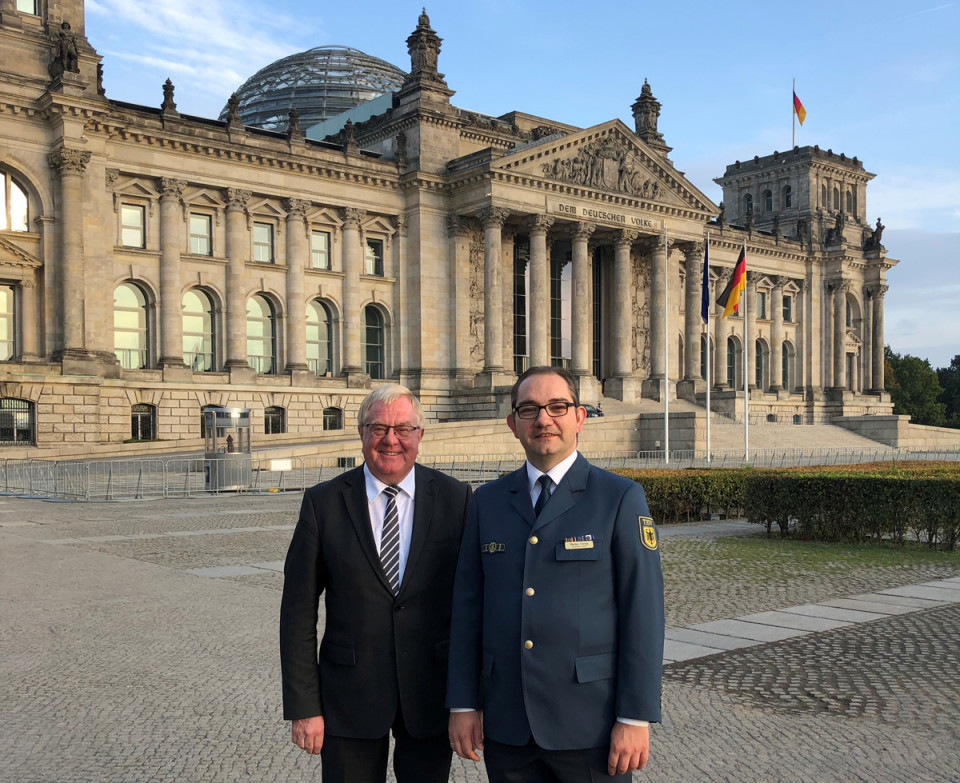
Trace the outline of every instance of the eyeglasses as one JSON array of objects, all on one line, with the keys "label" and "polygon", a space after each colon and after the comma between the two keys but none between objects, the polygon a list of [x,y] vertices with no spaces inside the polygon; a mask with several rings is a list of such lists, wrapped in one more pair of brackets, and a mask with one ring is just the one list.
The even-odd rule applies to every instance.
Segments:
[{"label": "eyeglasses", "polygon": [[541,410],[546,410],[548,414],[551,418],[556,418],[564,416],[571,407],[577,407],[577,403],[564,401],[565,402],[551,402],[545,405],[525,404],[515,407],[514,412],[517,417],[521,419],[531,420],[538,418]]},{"label": "eyeglasses", "polygon": [[379,439],[385,437],[391,429],[399,440],[404,440],[411,438],[422,427],[407,425],[385,425],[377,423],[363,425],[373,437]]}]

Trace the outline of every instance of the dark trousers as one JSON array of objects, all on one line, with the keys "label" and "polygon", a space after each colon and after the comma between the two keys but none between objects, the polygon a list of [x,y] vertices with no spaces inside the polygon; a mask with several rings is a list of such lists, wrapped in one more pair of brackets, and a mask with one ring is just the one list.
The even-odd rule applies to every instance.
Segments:
[{"label": "dark trousers", "polygon": [[546,750],[537,746],[532,739],[524,746],[505,745],[486,738],[484,742],[484,761],[490,783],[614,783],[618,782],[626,783],[631,780],[631,773],[610,776],[606,773],[609,751],[608,747],[577,750]]},{"label": "dark trousers", "polygon": [[[358,739],[326,735],[321,752],[322,783],[384,783],[386,778],[389,744],[389,735],[376,739]],[[411,736],[405,726],[400,708],[391,730],[395,739],[393,766],[398,783],[447,783],[450,771],[452,754],[447,733],[419,739]]]}]

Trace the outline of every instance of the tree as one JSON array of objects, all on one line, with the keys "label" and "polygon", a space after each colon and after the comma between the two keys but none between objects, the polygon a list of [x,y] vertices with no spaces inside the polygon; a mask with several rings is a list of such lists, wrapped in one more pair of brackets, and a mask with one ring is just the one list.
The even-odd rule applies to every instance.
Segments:
[{"label": "tree", "polygon": [[937,369],[938,379],[943,391],[938,400],[946,405],[947,427],[960,428],[960,353],[952,359],[948,367]]},{"label": "tree", "polygon": [[892,370],[891,377],[885,379],[886,390],[890,393],[894,406],[894,414],[909,415],[913,423],[934,426],[943,426],[946,422],[946,404],[937,400],[943,392],[937,373],[930,365],[929,361],[907,354],[902,356],[885,347],[885,357]]}]

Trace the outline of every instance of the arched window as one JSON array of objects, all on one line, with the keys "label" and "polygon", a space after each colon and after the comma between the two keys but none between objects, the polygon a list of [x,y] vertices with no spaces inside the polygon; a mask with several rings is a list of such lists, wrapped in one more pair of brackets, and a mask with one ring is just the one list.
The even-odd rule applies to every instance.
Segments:
[{"label": "arched window", "polygon": [[827,188],[825,184],[821,187],[821,206],[825,208],[829,207],[827,192]]},{"label": "arched window", "polygon": [[1,398],[0,403],[0,446],[21,446],[35,443],[34,405],[30,401],[13,398]]},{"label": "arched window", "polygon": [[364,362],[364,371],[373,379],[379,380],[384,378],[384,326],[383,317],[375,306],[366,306],[364,313],[365,317],[365,334],[363,350]]},{"label": "arched window", "polygon": [[768,371],[768,352],[766,344],[763,340],[757,339],[755,345],[755,379],[756,387],[761,390],[765,389],[767,385],[765,381]]},{"label": "arched window", "polygon": [[726,384],[732,388],[737,388],[738,369],[741,365],[741,358],[739,342],[735,337],[727,337],[727,365],[726,369],[727,375]]},{"label": "arched window", "polygon": [[833,192],[833,208],[838,211],[841,209],[840,196],[840,192],[838,187],[834,187]]},{"label": "arched window", "polygon": [[785,390],[790,391],[794,389],[796,385],[796,380],[794,376],[794,369],[795,349],[790,341],[784,340],[782,346],[782,385]]},{"label": "arched window", "polygon": [[782,200],[783,208],[787,209],[792,207],[792,185],[787,185],[783,187],[782,194]]},{"label": "arched window", "polygon": [[184,361],[194,372],[210,372],[216,369],[214,318],[214,307],[210,298],[203,290],[193,289],[185,293],[182,300],[182,330]]},{"label": "arched window", "polygon": [[681,334],[678,338],[678,349],[677,356],[678,360],[677,371],[677,378],[683,378],[684,376],[685,363],[684,356],[684,344],[683,337]]},{"label": "arched window", "polygon": [[845,323],[846,327],[851,328],[853,325],[853,310],[850,302],[848,298],[845,303]]},{"label": "arched window", "polygon": [[275,348],[276,341],[274,309],[269,301],[261,294],[257,294],[249,299],[247,305],[247,358],[249,366],[260,374],[271,374],[275,372],[276,359]]},{"label": "arched window", "polygon": [[334,407],[328,407],[323,410],[323,430],[338,430],[343,429],[343,413],[342,409]]},{"label": "arched window", "polygon": [[[707,351],[708,339],[705,335],[701,335],[700,344],[700,376],[705,379],[707,375]],[[710,346],[711,360],[713,357],[713,348],[712,341],[710,341]]]},{"label": "arched window", "polygon": [[265,407],[264,414],[264,434],[282,434],[286,432],[285,408],[276,406]]},{"label": "arched window", "polygon": [[132,283],[124,283],[116,288],[114,294],[114,349],[121,366],[126,370],[141,369],[149,366],[148,317],[146,296],[139,286]]},{"label": "arched window", "polygon": [[0,361],[8,361],[16,357],[17,347],[16,317],[15,306],[15,290],[13,286],[7,285],[0,285]]},{"label": "arched window", "polygon": [[29,224],[28,201],[25,189],[16,182],[10,174],[2,171],[2,190],[0,190],[0,230],[6,230],[22,232],[27,232]]},{"label": "arched window", "polygon": [[743,201],[744,211],[744,216],[748,213],[753,211],[753,198],[752,194],[747,193],[744,197]]},{"label": "arched window", "polygon": [[323,376],[332,373],[332,319],[330,311],[326,304],[315,299],[307,306],[306,325],[306,346],[308,367],[318,376]]},{"label": "arched window", "polygon": [[773,211],[773,195],[771,190],[768,189],[763,192],[762,196],[763,202],[763,212],[769,212]]},{"label": "arched window", "polygon": [[131,407],[131,439],[136,441],[145,440],[152,440],[156,438],[156,410],[155,406],[147,404],[136,404]]},{"label": "arched window", "polygon": [[851,189],[848,189],[846,193],[846,210],[848,214],[853,214],[854,210],[854,206],[853,193]]}]

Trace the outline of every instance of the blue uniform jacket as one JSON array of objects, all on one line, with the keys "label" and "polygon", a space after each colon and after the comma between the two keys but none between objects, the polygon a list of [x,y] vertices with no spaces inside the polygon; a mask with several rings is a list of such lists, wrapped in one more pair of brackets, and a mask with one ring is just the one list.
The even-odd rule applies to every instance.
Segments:
[{"label": "blue uniform jacket", "polygon": [[[483,709],[484,735],[500,743],[521,746],[532,737],[541,748],[555,750],[607,747],[616,717],[659,721],[664,630],[663,586],[657,539],[642,488],[634,482],[595,467],[580,456],[556,488],[539,518],[534,516],[525,467],[477,490],[467,520],[455,581],[447,698],[447,707]],[[593,546],[580,543],[589,536]]]}]

